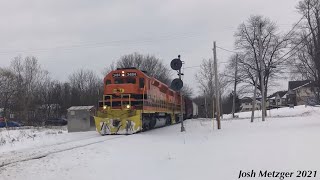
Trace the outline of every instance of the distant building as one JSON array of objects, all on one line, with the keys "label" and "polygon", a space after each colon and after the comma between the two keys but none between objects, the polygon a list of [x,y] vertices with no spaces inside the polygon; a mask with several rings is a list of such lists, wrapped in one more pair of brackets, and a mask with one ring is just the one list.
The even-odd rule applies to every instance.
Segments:
[{"label": "distant building", "polygon": [[95,111],[96,111],[94,106],[73,106],[68,109],[68,132],[75,132],[88,131],[95,130],[95,124],[93,116],[95,115]]},{"label": "distant building", "polygon": [[286,95],[288,105],[302,105],[306,104],[313,99],[317,98],[316,97],[316,92],[320,91],[319,90],[319,88],[314,81],[308,80],[304,80],[306,81],[289,81],[288,86],[288,91]]},{"label": "distant building", "polygon": [[278,91],[274,93],[268,97],[267,98],[267,105],[266,105],[269,109],[281,107],[287,106],[287,98],[286,96],[288,91]]},{"label": "distant building", "polygon": [[[252,111],[252,109],[253,99],[249,97],[245,97],[241,99],[241,110],[239,111],[243,112],[248,111]],[[260,98],[257,98],[255,106],[255,110],[260,110],[261,108],[261,101],[257,100]]]}]

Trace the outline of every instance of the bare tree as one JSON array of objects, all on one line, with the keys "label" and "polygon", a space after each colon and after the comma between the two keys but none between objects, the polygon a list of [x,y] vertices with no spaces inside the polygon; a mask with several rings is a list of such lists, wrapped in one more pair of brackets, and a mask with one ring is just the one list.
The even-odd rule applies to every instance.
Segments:
[{"label": "bare tree", "polygon": [[161,60],[152,55],[143,55],[138,53],[135,53],[126,55],[120,57],[120,59],[115,62],[113,62],[110,66],[105,69],[105,74],[109,73],[111,71],[116,69],[117,68],[127,68],[134,67],[143,71],[146,71],[148,75],[157,79],[164,83],[169,85],[171,82],[170,77],[172,73],[171,72],[169,68],[161,62]]},{"label": "bare tree", "polygon": [[[317,87],[320,87],[320,38],[319,34],[320,30],[320,2],[317,0],[301,0],[297,7],[299,13],[303,15],[303,19],[302,23],[299,27],[300,30],[292,41],[292,53],[289,65],[291,65],[292,69],[292,73],[296,76],[300,76],[300,79],[307,80],[315,80]],[[319,101],[320,100],[320,96],[319,91],[315,91]]]},{"label": "bare tree", "polygon": [[16,81],[17,93],[15,97],[15,112],[19,112],[20,118],[24,119],[28,123],[32,123],[33,120],[35,120],[35,112],[37,105],[35,97],[40,83],[46,73],[48,73],[42,70],[36,58],[32,56],[23,58],[19,56],[14,58],[11,63],[11,67],[13,72],[16,76]]},{"label": "bare tree", "polygon": [[10,69],[6,68],[0,68],[0,105],[3,109],[3,116],[6,117],[8,108],[12,106],[14,102],[13,99],[17,91],[17,85],[16,81],[17,79],[15,74]]},{"label": "bare tree", "polygon": [[[257,72],[261,72],[261,69],[265,69],[263,73],[264,77],[263,82],[265,86],[265,97],[266,97],[270,82],[271,81],[280,75],[282,70],[281,66],[285,62],[280,58],[288,44],[288,36],[283,36],[278,32],[276,24],[268,19],[261,16],[251,16],[246,22],[239,25],[238,30],[235,34],[235,45],[237,49],[240,53],[239,55],[238,68],[238,73],[244,83],[254,86],[257,82],[258,84],[258,88],[261,92],[261,79],[259,73],[259,80],[255,83],[255,79]],[[262,34],[262,55],[263,67],[260,66],[259,53],[258,30],[261,27]]]},{"label": "bare tree", "polygon": [[102,94],[103,82],[93,71],[89,70],[80,69],[69,76],[69,81],[71,89],[71,97],[71,104],[74,105],[97,105],[99,99],[101,94]]},{"label": "bare tree", "polygon": [[190,98],[193,96],[193,90],[189,85],[185,84],[184,85],[182,89],[181,89],[183,96]]},{"label": "bare tree", "polygon": [[[214,98],[215,92],[214,70],[214,64],[212,60],[210,59],[204,59],[201,64],[200,67],[200,71],[196,74],[196,78],[198,81],[200,91],[201,95],[203,92],[204,99],[205,97],[208,103],[207,108],[209,116],[213,114],[213,106],[212,106]],[[219,85],[220,95],[222,96],[228,84],[228,82],[226,78],[223,74],[224,73],[219,73]]]}]

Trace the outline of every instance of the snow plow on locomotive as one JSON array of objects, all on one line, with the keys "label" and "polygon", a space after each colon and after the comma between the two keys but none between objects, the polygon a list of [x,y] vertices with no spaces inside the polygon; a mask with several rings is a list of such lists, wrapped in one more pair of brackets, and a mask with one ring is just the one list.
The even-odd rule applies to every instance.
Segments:
[{"label": "snow plow on locomotive", "polygon": [[[150,77],[145,73],[135,68],[119,68],[111,72],[104,77],[104,86],[103,99],[99,102],[99,106],[95,120],[96,129],[101,135],[112,134],[130,134],[155,128],[173,124],[180,122],[179,116],[181,103],[180,100],[180,93],[174,91],[168,87],[168,86],[154,78]],[[184,98],[183,107],[184,114],[187,118],[194,117],[190,112],[192,113],[194,108],[193,102]]]}]

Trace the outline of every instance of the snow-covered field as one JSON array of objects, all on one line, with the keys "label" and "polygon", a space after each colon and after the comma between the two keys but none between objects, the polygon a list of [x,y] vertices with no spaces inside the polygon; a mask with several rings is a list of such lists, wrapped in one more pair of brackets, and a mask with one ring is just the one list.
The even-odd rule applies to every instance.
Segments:
[{"label": "snow-covered field", "polygon": [[[258,171],[262,170],[292,172],[300,170],[307,170],[318,171],[317,178],[307,178],[312,179],[319,179],[320,173],[320,108],[299,106],[292,109],[287,108],[271,110],[271,117],[267,118],[266,122],[262,122],[258,117],[254,123],[250,123],[250,112],[239,113],[239,118],[234,120],[228,116],[224,117],[221,130],[212,129],[212,121],[205,119],[185,120],[186,132],[180,133],[180,124],[129,136],[99,136],[96,132],[74,133],[66,133],[62,129],[62,133],[50,134],[44,133],[41,137],[33,140],[29,138],[24,141],[18,141],[11,145],[6,144],[0,147],[0,179],[42,180],[71,179],[104,179],[119,180],[128,179],[151,180],[169,180],[177,179],[190,180],[199,179],[210,180],[214,179],[227,180],[238,179],[239,171]],[[250,178],[254,179],[280,179],[278,178]],[[2,137],[7,132],[0,132]],[[286,179],[297,179],[294,177]]]},{"label": "snow-covered field", "polygon": [[36,128],[32,127],[23,127],[19,128],[16,128],[8,130],[4,128],[0,128],[0,152],[10,151],[22,149],[36,146],[39,147],[43,146],[43,145],[52,143],[56,142],[56,139],[57,135],[67,133],[66,128],[67,127],[62,127],[46,128],[40,127]]}]

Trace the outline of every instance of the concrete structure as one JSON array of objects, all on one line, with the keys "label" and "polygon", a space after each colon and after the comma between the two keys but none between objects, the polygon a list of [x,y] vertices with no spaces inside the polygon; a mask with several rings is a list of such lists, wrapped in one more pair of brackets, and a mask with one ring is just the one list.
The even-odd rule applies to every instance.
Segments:
[{"label": "concrete structure", "polygon": [[[243,112],[248,111],[252,111],[252,107],[253,99],[249,97],[245,97],[241,99],[241,110],[239,111]],[[259,99],[257,97],[255,108],[257,110],[261,110],[261,101],[257,100]]]},{"label": "concrete structure", "polygon": [[88,131],[95,130],[95,126],[93,117],[95,114],[95,110],[94,106],[73,106],[68,109],[68,113],[67,117],[68,121],[68,132],[75,132]]}]

